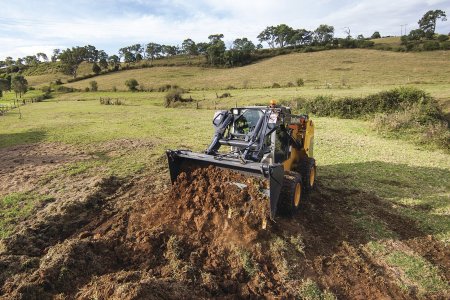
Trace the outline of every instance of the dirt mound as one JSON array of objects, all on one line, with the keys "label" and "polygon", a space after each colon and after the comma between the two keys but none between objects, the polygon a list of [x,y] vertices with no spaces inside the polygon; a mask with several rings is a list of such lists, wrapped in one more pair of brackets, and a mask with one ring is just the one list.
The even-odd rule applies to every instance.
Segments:
[{"label": "dirt mound", "polygon": [[[329,290],[339,298],[361,299],[406,298],[417,297],[407,293],[394,284],[393,275],[374,261],[360,244],[367,241],[349,217],[354,208],[353,201],[381,216],[384,210],[389,211],[373,196],[345,190],[336,191],[319,186],[301,212],[292,219],[279,219],[275,222],[268,222],[267,229],[262,229],[262,225],[269,215],[268,198],[261,192],[265,185],[263,181],[211,167],[206,169],[198,169],[189,174],[182,173],[172,188],[155,195],[151,186],[152,178],[142,177],[123,185],[114,178],[104,179],[98,184],[98,188],[76,205],[60,211],[58,217],[44,217],[32,222],[6,240],[0,258],[0,295],[9,298],[36,298],[59,297],[87,299],[155,299],[178,298],[258,298],[263,297],[296,298],[304,296],[306,279],[312,279],[325,294]],[[420,245],[419,239],[404,233],[404,226],[414,226],[390,212],[385,219],[392,230],[410,240],[411,247]],[[448,264],[448,252],[436,240],[431,240],[428,247],[422,247],[424,254],[432,257],[442,265]],[[435,255],[436,249],[443,250],[446,254]]]}]

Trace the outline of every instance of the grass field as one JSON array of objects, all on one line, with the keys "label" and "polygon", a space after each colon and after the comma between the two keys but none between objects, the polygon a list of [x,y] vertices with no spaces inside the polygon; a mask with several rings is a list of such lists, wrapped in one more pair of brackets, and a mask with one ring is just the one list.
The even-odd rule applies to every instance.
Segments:
[{"label": "grass field", "polygon": [[[2,125],[0,131],[0,147],[8,147],[23,143],[46,142],[59,142],[77,145],[82,148],[91,149],[101,142],[127,138],[152,140],[155,144],[151,151],[146,151],[142,156],[130,155],[131,160],[150,169],[157,159],[163,157],[163,151],[168,148],[191,148],[198,151],[205,149],[213,132],[210,120],[213,112],[209,110],[181,109],[166,109],[162,107],[161,95],[157,93],[134,93],[132,97],[127,97],[123,106],[106,106],[99,103],[99,96],[94,93],[66,94],[52,101],[28,105],[22,109],[22,119],[18,121],[18,116],[14,111],[1,118]],[[450,222],[443,222],[450,211],[448,172],[450,172],[450,156],[441,151],[425,151],[408,142],[384,139],[376,135],[365,121],[316,118],[317,127],[316,154],[322,176],[334,178],[346,173],[337,181],[331,180],[326,184],[338,186],[342,185],[374,193],[397,205],[402,205],[402,212],[418,219],[431,234],[435,234],[444,240],[449,241]],[[425,203],[433,208],[428,213],[416,212],[412,208]],[[111,167],[116,166],[118,162],[111,162]],[[95,95],[90,99],[85,96]]]},{"label": "grass field", "polygon": [[[399,85],[415,85],[423,88],[445,103],[450,95],[450,52],[408,53],[381,52],[364,50],[346,50],[281,56],[248,66],[234,69],[203,69],[195,67],[162,67],[122,72],[96,77],[100,89],[121,88],[125,79],[134,77],[148,87],[171,83],[194,89],[187,95],[198,101],[184,107],[164,108],[165,93],[110,91],[57,94],[51,99],[21,107],[21,119],[16,109],[0,117],[0,215],[0,259],[11,259],[2,255],[2,238],[14,237],[15,228],[28,228],[33,216],[38,220],[48,212],[51,223],[43,223],[42,231],[47,239],[47,228],[60,225],[66,231],[71,221],[83,223],[93,213],[97,219],[97,199],[104,197],[104,192],[85,197],[89,186],[96,188],[102,183],[124,182],[126,192],[130,181],[139,190],[119,197],[128,217],[118,219],[120,223],[134,220],[128,213],[139,199],[169,183],[165,149],[190,149],[201,152],[209,144],[213,130],[211,122],[214,110],[236,105],[263,104],[274,98],[284,100],[321,95],[346,96],[362,96]],[[269,249],[275,257],[271,263],[302,283],[300,289],[304,297],[346,295],[345,284],[360,284],[358,276],[370,274],[369,286],[374,289],[381,278],[390,291],[394,285],[406,295],[417,297],[445,296],[449,294],[447,251],[450,241],[450,154],[442,150],[425,149],[410,141],[383,138],[372,130],[369,121],[318,117],[312,117],[316,125],[314,153],[318,166],[318,190],[315,199],[297,220],[278,221],[278,226],[283,226]],[[65,258],[81,250],[71,250],[71,242],[84,243],[85,232],[74,231],[69,240],[58,236],[36,268],[46,265],[44,260],[59,251]],[[295,278],[295,268],[301,265],[313,265],[321,259],[319,269],[336,267],[337,282],[329,280],[321,270],[313,282],[308,278]],[[247,274],[254,274],[257,267],[252,261],[251,251],[237,249]],[[265,88],[275,82],[285,85],[298,79],[305,79],[305,87]],[[100,105],[102,96],[121,100],[124,105]],[[69,265],[67,270],[58,268],[54,276],[64,277],[76,268]],[[108,207],[103,218],[119,207],[108,197]],[[303,244],[302,236],[292,234],[312,234],[311,244]],[[83,89],[91,79],[68,85]],[[0,103],[9,103],[14,96],[8,92]],[[252,89],[226,89],[230,85],[241,88],[245,84]],[[220,99],[215,97],[229,91],[231,97]],[[317,223],[330,231],[314,231]],[[175,255],[174,264],[184,263],[181,256]],[[298,247],[293,256],[287,244]],[[85,209],[80,200],[84,197],[89,200]],[[150,219],[158,221],[161,215],[150,215]],[[25,97],[36,95],[40,91],[30,91]],[[373,268],[375,273],[368,273],[367,268]],[[355,287],[347,285],[347,292]],[[132,236],[133,241],[143,236]],[[0,284],[5,280],[0,274]]]},{"label": "grass field", "polygon": [[396,36],[391,36],[393,37],[386,37],[377,39],[373,39],[370,41],[372,41],[376,44],[380,44],[392,46],[400,46],[401,44],[401,42],[400,37]]}]

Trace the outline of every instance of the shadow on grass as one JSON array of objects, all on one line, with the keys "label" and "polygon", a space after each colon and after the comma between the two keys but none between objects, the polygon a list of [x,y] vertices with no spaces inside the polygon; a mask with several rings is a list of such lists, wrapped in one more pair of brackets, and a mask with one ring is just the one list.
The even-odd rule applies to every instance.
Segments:
[{"label": "shadow on grass", "polygon": [[0,134],[0,148],[3,148],[12,146],[16,145],[25,144],[36,143],[42,141],[46,136],[46,132],[42,130],[30,130],[24,132],[14,133]]},{"label": "shadow on grass", "polygon": [[304,236],[308,256],[313,257],[320,255],[330,255],[344,242],[354,245],[390,238],[401,240],[407,240],[429,235],[438,236],[448,235],[450,231],[450,216],[435,212],[449,209],[449,202],[445,195],[449,190],[449,172],[443,169],[426,167],[414,167],[402,164],[396,164],[374,161],[365,163],[341,164],[320,167],[318,171],[319,175],[316,188],[309,200],[303,202],[303,206],[293,220],[281,220],[276,227],[293,235],[297,233]]}]

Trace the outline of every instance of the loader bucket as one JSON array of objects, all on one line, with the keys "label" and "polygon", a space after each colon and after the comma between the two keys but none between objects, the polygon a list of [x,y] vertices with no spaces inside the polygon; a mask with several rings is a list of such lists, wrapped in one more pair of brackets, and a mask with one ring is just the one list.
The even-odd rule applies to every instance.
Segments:
[{"label": "loader bucket", "polygon": [[283,182],[284,170],[283,165],[279,164],[269,165],[256,162],[250,162],[243,164],[239,161],[234,160],[218,159],[211,155],[196,153],[185,150],[167,150],[168,163],[172,185],[175,182],[179,174],[187,171],[191,168],[214,166],[224,169],[232,170],[244,174],[244,175],[267,179],[269,183],[270,213],[272,220],[276,214],[278,201]]}]

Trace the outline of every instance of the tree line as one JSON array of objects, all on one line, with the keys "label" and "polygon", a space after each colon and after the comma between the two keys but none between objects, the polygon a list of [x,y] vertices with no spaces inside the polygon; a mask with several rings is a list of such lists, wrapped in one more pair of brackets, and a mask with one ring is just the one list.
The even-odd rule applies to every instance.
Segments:
[{"label": "tree line", "polygon": [[[333,26],[322,24],[313,30],[301,29],[295,29],[285,24],[281,24],[273,26],[268,26],[257,35],[259,43],[255,45],[252,41],[245,37],[235,39],[227,49],[225,45],[223,34],[213,34],[209,36],[207,42],[196,42],[189,38],[185,39],[180,46],[159,44],[154,42],[146,44],[135,44],[118,49],[118,54],[108,55],[104,50],[100,50],[91,45],[68,48],[63,50],[55,48],[50,59],[53,62],[60,61],[60,70],[65,74],[70,75],[76,78],[79,65],[83,62],[92,63],[92,70],[96,75],[103,71],[118,70],[121,63],[135,63],[145,60],[151,63],[156,59],[175,56],[182,54],[191,57],[202,55],[206,58],[207,64],[215,66],[238,66],[248,64],[254,59],[256,54],[264,51],[263,44],[267,44],[269,49],[300,48],[304,47],[355,48],[373,47],[373,43],[360,34],[355,40],[350,34],[350,28],[347,32],[347,38],[334,38],[335,30]],[[404,43],[425,38],[430,39],[434,37],[437,20],[446,21],[446,14],[441,10],[430,10],[418,21],[419,29],[413,30],[407,36],[401,37]],[[44,52],[14,60],[8,56],[5,61],[0,61],[0,70],[4,69],[8,73],[14,73],[31,66],[50,61]],[[380,33],[376,30],[371,38],[381,38]]]},{"label": "tree line", "polygon": [[[441,48],[439,42],[443,43],[449,40],[449,35],[445,35],[441,34],[436,36],[435,34],[436,24],[438,20],[444,21],[448,20],[445,12],[441,10],[429,10],[418,22],[419,28],[411,30],[408,35],[404,34],[401,38],[401,43],[405,46],[407,50],[413,50],[418,47],[421,42],[424,42],[423,46],[424,50],[436,50]],[[444,47],[444,49],[450,49],[450,43],[448,46]]]}]

